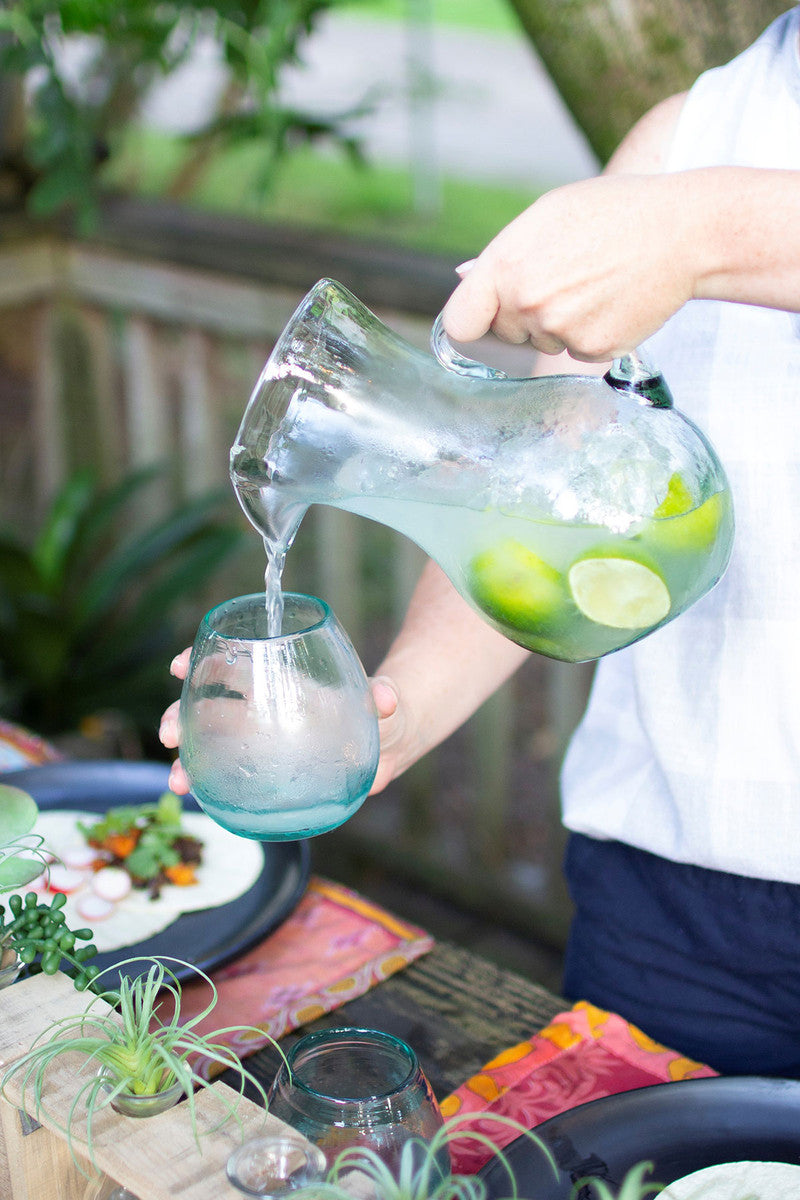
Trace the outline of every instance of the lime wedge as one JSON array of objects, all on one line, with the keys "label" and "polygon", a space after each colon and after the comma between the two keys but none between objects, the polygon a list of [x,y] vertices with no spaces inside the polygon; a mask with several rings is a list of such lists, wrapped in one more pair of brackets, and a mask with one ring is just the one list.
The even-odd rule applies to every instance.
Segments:
[{"label": "lime wedge", "polygon": [[669,592],[663,579],[653,568],[632,557],[611,552],[607,554],[590,554],[576,561],[569,569],[568,580],[574,601],[582,614],[595,623],[618,629],[648,628],[663,620],[669,613],[671,602]]},{"label": "lime wedge", "polygon": [[709,549],[715,542],[721,525],[729,510],[729,498],[727,492],[718,492],[709,497],[704,503],[681,514],[654,521],[648,531],[648,535],[653,543],[676,552],[700,552]]},{"label": "lime wedge", "polygon": [[694,499],[681,474],[676,472],[671,475],[668,484],[666,494],[654,511],[653,516],[658,519],[678,516],[692,509],[694,505]]},{"label": "lime wedge", "polygon": [[473,597],[480,608],[500,622],[516,629],[528,630],[553,620],[562,613],[567,599],[561,576],[558,571],[521,543],[513,539],[506,539],[491,549],[477,555],[470,565],[470,589]]}]

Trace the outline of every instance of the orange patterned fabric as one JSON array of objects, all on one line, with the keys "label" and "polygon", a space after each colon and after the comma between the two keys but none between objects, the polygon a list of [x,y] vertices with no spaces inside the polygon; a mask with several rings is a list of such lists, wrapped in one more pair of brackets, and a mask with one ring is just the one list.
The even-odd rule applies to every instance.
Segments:
[{"label": "orange patterned fabric", "polygon": [[[612,1094],[657,1083],[716,1075],[712,1069],[661,1045],[621,1017],[583,1002],[558,1015],[549,1025],[526,1041],[504,1051],[442,1102],[443,1116],[474,1113],[477,1119],[469,1127],[485,1134],[499,1148],[509,1144],[517,1135],[514,1129],[503,1129],[498,1122],[479,1120],[479,1114],[489,1111],[507,1116],[531,1130],[543,1121],[577,1105]],[[468,1175],[480,1169],[490,1156],[486,1148],[466,1139],[454,1148],[454,1168]]]},{"label": "orange patterned fabric", "polygon": [[[210,1018],[197,1028],[204,1031],[244,1024],[255,1026],[259,1032],[245,1035],[230,1035],[216,1040],[227,1042],[241,1057],[259,1050],[270,1037],[276,1039],[292,1029],[334,1009],[365,992],[434,947],[432,937],[419,928],[401,920],[346,887],[314,876],[297,908],[270,936],[248,953],[212,975],[220,996]],[[211,996],[207,985],[193,983],[183,988],[182,1012],[189,1018],[203,1009]],[[206,1075],[213,1073],[211,1065],[201,1059],[197,1068]]]}]

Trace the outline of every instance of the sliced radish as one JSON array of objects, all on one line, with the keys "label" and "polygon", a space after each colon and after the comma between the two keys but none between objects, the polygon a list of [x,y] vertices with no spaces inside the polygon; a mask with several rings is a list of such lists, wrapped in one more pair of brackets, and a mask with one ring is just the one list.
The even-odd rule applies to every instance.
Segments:
[{"label": "sliced radish", "polygon": [[96,860],[97,856],[97,851],[86,845],[81,845],[78,844],[68,847],[63,850],[61,854],[61,858],[64,865],[69,868],[76,870],[87,870],[91,868]]},{"label": "sliced radish", "polygon": [[111,902],[116,902],[127,896],[131,889],[132,883],[130,875],[124,868],[114,867],[103,867],[95,873],[92,880],[92,887],[95,893],[100,897]]},{"label": "sliced radish", "polygon": [[115,909],[113,903],[94,893],[89,893],[78,898],[76,902],[76,908],[81,918],[90,922],[103,920],[109,917]]},{"label": "sliced radish", "polygon": [[66,894],[71,894],[77,891],[85,881],[85,873],[55,863],[49,870],[49,889],[54,892],[60,892]]},{"label": "sliced radish", "polygon": [[47,892],[49,887],[48,880],[48,872],[43,872],[26,884],[24,889],[33,891],[38,894],[43,894]]}]

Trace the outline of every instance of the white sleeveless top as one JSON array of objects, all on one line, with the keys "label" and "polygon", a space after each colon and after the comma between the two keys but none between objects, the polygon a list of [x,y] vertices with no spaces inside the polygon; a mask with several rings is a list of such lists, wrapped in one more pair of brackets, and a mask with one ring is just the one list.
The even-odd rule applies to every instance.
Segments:
[{"label": "white sleeveless top", "polygon": [[[737,540],[724,580],[693,608],[635,646],[604,658],[598,666],[587,712],[569,748],[561,777],[566,827],[600,838],[616,839],[673,860],[754,877],[800,883],[800,316],[760,307],[692,300],[647,343],[647,355],[663,372],[679,408],[708,434],[728,473],[734,501]],[[729,64],[703,74],[689,94],[679,121],[666,170],[725,164],[800,169],[800,6],[775,21],[755,44]]]}]

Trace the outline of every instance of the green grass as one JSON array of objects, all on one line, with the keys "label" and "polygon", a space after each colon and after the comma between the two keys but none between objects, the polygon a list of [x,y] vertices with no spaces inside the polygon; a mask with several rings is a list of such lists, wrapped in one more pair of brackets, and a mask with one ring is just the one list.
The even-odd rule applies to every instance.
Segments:
[{"label": "green grass", "polygon": [[[267,193],[258,183],[264,172],[264,154],[254,143],[218,153],[181,199],[201,209],[351,234],[454,257],[455,261],[475,254],[551,182],[542,180],[538,189],[476,183],[447,177],[441,181],[439,211],[428,215],[415,210],[413,181],[410,170],[374,164],[357,165],[339,151],[295,150],[274,169]],[[339,0],[333,10],[351,19],[404,20],[420,11],[438,25],[502,33],[520,33],[520,26],[509,0]],[[178,138],[153,131],[130,128],[106,169],[108,184],[139,195],[168,195],[187,152]]]},{"label": "green grass", "polygon": [[[431,217],[414,211],[411,173],[400,169],[351,163],[341,152],[324,153],[304,148],[291,153],[278,167],[267,196],[259,193],[257,183],[264,156],[256,145],[243,146],[220,153],[205,170],[186,199],[197,208],[378,239],[429,252],[453,255],[456,261],[476,254],[501,228],[537,197],[535,192],[452,179],[442,182],[440,211]],[[150,131],[139,130],[128,133],[125,144],[112,160],[107,173],[108,182],[127,191],[150,196],[166,194],[186,152],[177,138]]]},{"label": "green grass", "polygon": [[501,33],[521,33],[521,26],[509,0],[345,0],[336,7],[338,11],[352,13],[354,17],[363,16],[379,19],[402,20],[417,13],[439,25],[466,28]]}]

